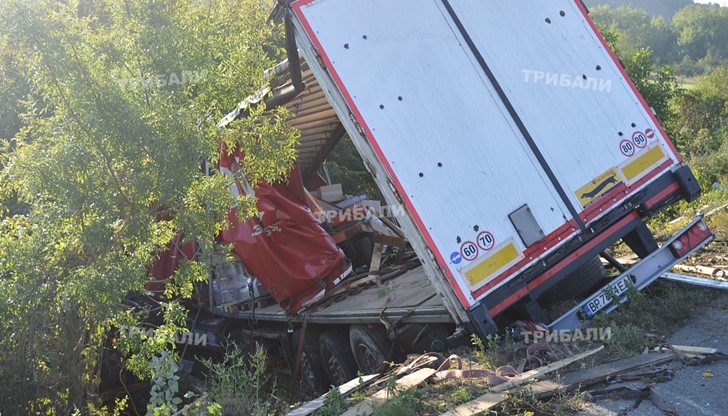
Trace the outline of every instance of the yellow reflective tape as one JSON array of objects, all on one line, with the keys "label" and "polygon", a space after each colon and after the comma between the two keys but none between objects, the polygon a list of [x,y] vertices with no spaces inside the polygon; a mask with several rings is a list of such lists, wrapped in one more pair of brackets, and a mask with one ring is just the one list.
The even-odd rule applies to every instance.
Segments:
[{"label": "yellow reflective tape", "polygon": [[649,169],[660,162],[666,160],[667,156],[660,146],[655,146],[652,148],[647,150],[633,160],[621,167],[621,171],[626,180],[630,182],[639,177]]},{"label": "yellow reflective tape", "polygon": [[503,268],[521,257],[521,254],[513,242],[509,242],[490,255],[484,258],[482,261],[463,273],[468,281],[471,287],[475,287],[481,283],[486,279],[490,277]]}]

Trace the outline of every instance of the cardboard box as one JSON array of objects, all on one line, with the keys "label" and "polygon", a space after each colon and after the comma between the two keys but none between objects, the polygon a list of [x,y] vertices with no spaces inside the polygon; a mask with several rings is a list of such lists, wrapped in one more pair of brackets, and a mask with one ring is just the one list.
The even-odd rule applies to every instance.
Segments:
[{"label": "cardboard box", "polygon": [[317,191],[321,199],[327,202],[336,202],[344,199],[343,189],[341,184],[334,184],[320,187],[318,191]]}]

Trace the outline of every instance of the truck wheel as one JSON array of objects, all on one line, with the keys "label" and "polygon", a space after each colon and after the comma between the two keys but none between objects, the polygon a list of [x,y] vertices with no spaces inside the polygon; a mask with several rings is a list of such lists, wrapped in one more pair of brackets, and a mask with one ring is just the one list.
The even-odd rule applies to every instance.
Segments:
[{"label": "truck wheel", "polygon": [[[314,392],[320,392],[324,391],[328,388],[329,383],[320,354],[318,346],[318,337],[316,332],[313,328],[308,328],[304,337],[303,351],[300,358],[301,362],[299,371],[300,379],[304,388]],[[293,332],[293,339],[294,355],[298,350],[299,344],[301,341],[301,331],[300,329]]]},{"label": "truck wheel", "polygon": [[594,290],[605,276],[606,272],[599,256],[596,256],[570,274],[552,288],[546,291],[541,298],[544,302],[543,304],[572,299],[588,294]]},{"label": "truck wheel", "polygon": [[388,359],[388,355],[392,348],[392,344],[383,328],[378,326],[351,325],[349,337],[351,349],[358,367],[366,374],[378,374],[384,371],[386,367],[385,361]]},{"label": "truck wheel", "polygon": [[319,341],[321,361],[330,382],[336,386],[339,386],[355,378],[357,373],[357,367],[351,351],[347,337],[348,334],[341,329],[332,329],[321,334]]}]

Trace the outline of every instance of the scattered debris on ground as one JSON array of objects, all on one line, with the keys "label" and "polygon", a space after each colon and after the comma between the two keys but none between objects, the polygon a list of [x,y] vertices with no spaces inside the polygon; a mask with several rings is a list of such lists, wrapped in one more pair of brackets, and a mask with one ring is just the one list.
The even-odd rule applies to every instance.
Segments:
[{"label": "scattered debris on ground", "polygon": [[[728,366],[728,357],[711,345],[693,345],[681,339],[678,344],[669,337],[674,330],[687,322],[691,315],[713,301],[723,299],[728,305],[728,296],[718,291],[663,280],[643,293],[630,294],[630,301],[611,314],[602,316],[593,322],[592,327],[609,327],[612,335],[603,346],[589,341],[550,344],[544,349],[536,343],[525,344],[517,330],[484,340],[476,338],[472,348],[462,347],[453,351],[450,357],[432,354],[410,359],[399,367],[385,374],[362,376],[289,413],[293,416],[322,415],[443,415],[454,416],[484,414],[566,415],[629,414],[686,414],[663,388],[687,369],[695,369],[704,380],[713,380],[716,365]],[[616,406],[614,414],[607,410]]]},{"label": "scattered debris on ground", "polygon": [[[415,360],[415,362],[426,362],[429,367],[419,368],[406,365],[385,375],[371,375],[358,378],[337,389],[340,400],[356,392],[346,405],[353,405],[341,414],[348,416],[363,415],[378,415],[390,402],[406,395],[412,398],[431,395],[433,386],[442,381],[450,381],[450,399],[441,404],[429,403],[430,408],[419,414],[442,414],[446,416],[473,416],[496,408],[507,401],[540,401],[556,397],[562,402],[569,391],[582,390],[596,384],[611,384],[640,380],[651,380],[648,384],[639,389],[624,387],[600,388],[583,395],[584,399],[595,402],[608,399],[632,400],[639,404],[642,400],[649,400],[666,414],[677,414],[651,387],[657,380],[664,381],[673,378],[674,372],[659,366],[675,360],[682,361],[684,365],[703,365],[728,358],[715,349],[701,347],[665,345],[643,354],[607,363],[591,368],[563,373],[557,372],[603,350],[603,346],[581,353],[527,372],[518,374],[513,368],[491,380],[494,384],[489,384],[487,380],[498,372],[484,373],[475,385],[487,389],[487,393],[472,399],[472,393],[465,386],[464,378],[458,379],[461,387],[451,388],[458,385],[456,379],[441,374],[451,371],[446,363],[461,359],[452,356],[445,360]],[[289,413],[288,416],[305,416],[313,414],[326,414],[327,399],[329,393]],[[507,403],[505,407],[510,408],[514,403]],[[437,369],[431,367],[439,362]],[[465,402],[458,405],[458,399]]]}]

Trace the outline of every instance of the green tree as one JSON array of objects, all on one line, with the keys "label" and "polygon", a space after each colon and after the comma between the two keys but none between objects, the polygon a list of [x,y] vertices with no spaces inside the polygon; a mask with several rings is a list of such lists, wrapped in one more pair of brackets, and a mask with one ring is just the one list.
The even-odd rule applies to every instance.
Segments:
[{"label": "green tree", "polygon": [[625,54],[630,54],[637,49],[647,46],[645,38],[650,29],[650,20],[646,10],[628,6],[621,6],[616,8],[612,8],[607,5],[601,5],[590,9],[590,14],[591,18],[611,31],[616,33],[618,37],[616,46],[619,51]]},{"label": "green tree", "polygon": [[[5,37],[0,39],[0,102],[2,106],[0,110],[0,169],[2,165],[2,156],[12,152],[15,148],[15,143],[12,139],[18,132],[22,125],[21,117],[24,112],[25,104],[32,92],[28,81],[24,74],[28,73],[23,61],[16,58],[17,54],[17,48],[12,39]],[[13,214],[27,211],[27,207],[18,203],[16,198],[6,201],[7,210]],[[32,98],[38,101],[38,96]]]},{"label": "green tree", "polygon": [[703,180],[705,185],[709,185],[716,181],[727,184],[728,176],[728,70],[724,67],[717,67],[708,75],[699,78],[694,88],[686,91],[684,95],[675,100],[673,105],[678,116],[675,128],[678,143],[696,171]]},{"label": "green tree", "polygon": [[341,183],[345,193],[354,195],[364,192],[372,199],[381,199],[381,195],[371,175],[366,169],[361,157],[354,146],[351,140],[347,135],[337,144],[326,160],[326,165],[333,183]]},{"label": "green tree", "polygon": [[724,67],[717,67],[708,75],[699,77],[694,88],[687,91],[675,104],[676,110],[680,113],[678,128],[686,128],[694,133],[704,129],[711,131],[716,131],[725,126],[727,121],[728,113],[728,69]]},{"label": "green tree", "polygon": [[677,11],[684,7],[693,3],[693,0],[585,0],[585,2],[590,8],[598,5],[605,4],[613,8],[616,8],[622,6],[630,6],[640,8],[646,10],[651,17],[662,17],[667,21],[669,21]]},{"label": "green tree", "polygon": [[728,58],[728,8],[714,4],[710,5],[691,5],[680,10],[674,17],[671,23],[671,27],[677,36],[677,44],[686,55],[695,60],[708,56],[715,61]]},{"label": "green tree", "polygon": [[[14,51],[15,47],[12,43],[10,39],[0,39],[0,102],[4,103],[0,110],[0,138],[8,139],[14,137],[21,127],[20,115],[23,111],[23,102],[26,98],[30,90],[27,80],[22,74],[26,72],[26,68],[21,67],[22,63],[15,59],[16,55]],[[11,149],[3,149],[2,152],[5,153]]]},{"label": "green tree", "polygon": [[[249,117],[222,131],[214,126],[223,114],[267,82],[263,72],[281,57],[282,49],[263,49],[261,45],[280,45],[280,28],[266,24],[267,5],[257,0],[68,0],[6,0],[0,3],[0,43],[4,47],[3,76],[23,67],[23,78],[14,72],[11,77],[30,86],[19,132],[11,145],[6,140],[0,175],[0,198],[28,203],[27,213],[5,217],[0,224],[0,384],[4,397],[0,404],[0,414],[69,414],[76,408],[86,412],[92,404],[98,353],[110,327],[134,322],[120,302],[128,292],[142,291],[155,253],[163,250],[176,234],[199,243],[201,252],[208,252],[234,203],[242,216],[254,213],[253,198],[234,199],[227,191],[230,179],[221,174],[204,175],[200,167],[201,159],[216,163],[222,141],[230,150],[240,146],[246,153],[242,171],[252,182],[281,179],[294,163],[297,134],[287,126],[285,112],[253,108]],[[145,378],[155,375],[149,363],[164,350],[173,350],[172,334],[184,324],[186,313],[178,301],[191,296],[193,283],[207,278],[203,262],[184,263],[166,290],[171,301],[163,310],[166,323],[153,337],[138,341],[125,362]],[[3,97],[13,95],[13,87],[2,89]]]},{"label": "green tree", "polygon": [[653,55],[656,60],[662,63],[673,61],[677,56],[675,52],[676,38],[670,27],[662,16],[650,18],[646,10],[630,6],[622,6],[615,8],[605,5],[600,5],[591,9],[590,16],[603,27],[614,33],[618,38],[614,46],[622,53],[628,56],[634,54],[640,49],[649,49],[653,51]]},{"label": "green tree", "polygon": [[655,111],[658,116],[665,122],[671,122],[674,117],[674,112],[670,106],[670,102],[679,92],[679,86],[676,80],[674,73],[670,67],[665,65],[657,67],[653,58],[651,50],[647,49],[639,49],[633,53],[629,59],[625,61],[625,68],[631,79],[646,101]]},{"label": "green tree", "polygon": [[645,45],[653,51],[656,59],[662,64],[673,62],[680,57],[675,50],[677,40],[676,36],[668,24],[662,16],[654,17],[650,22],[650,29],[645,35]]},{"label": "green tree", "polygon": [[[673,70],[667,65],[657,65],[650,49],[642,48],[634,51],[623,60],[624,67],[630,78],[647,103],[653,108],[669,132],[676,116],[675,111],[670,104],[675,98],[680,96],[682,91],[678,83]],[[618,47],[621,35],[603,24],[597,23],[600,31],[610,47],[618,55],[622,55],[622,51]]]}]

